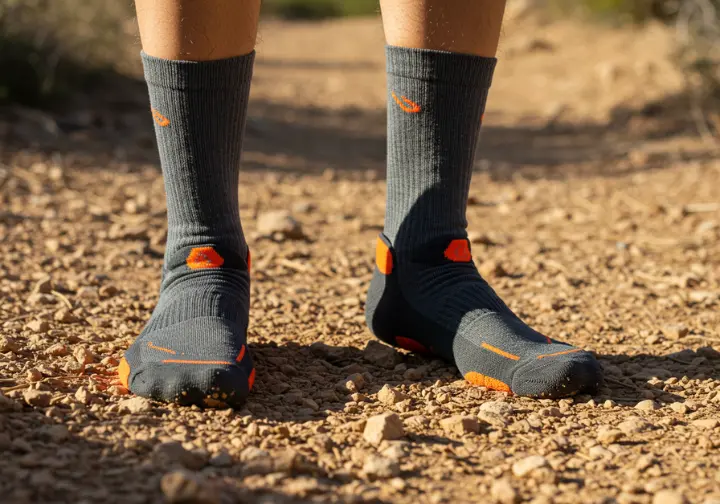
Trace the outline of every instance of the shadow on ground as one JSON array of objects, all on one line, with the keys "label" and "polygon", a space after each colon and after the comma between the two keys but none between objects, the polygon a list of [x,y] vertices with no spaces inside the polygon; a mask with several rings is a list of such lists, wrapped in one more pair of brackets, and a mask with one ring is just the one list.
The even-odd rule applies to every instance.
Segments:
[{"label": "shadow on ground", "polygon": [[[490,112],[482,133],[475,169],[488,171],[497,180],[509,179],[517,174],[530,178],[562,178],[568,175],[614,175],[661,168],[677,161],[703,160],[716,156],[715,149],[684,151],[675,148],[657,149],[657,145],[681,138],[697,137],[695,123],[681,110],[687,98],[680,95],[668,97],[661,102],[649,104],[639,110],[616,109],[607,123],[571,123],[560,120],[528,120],[526,125],[501,126],[492,118],[502,114],[502,104],[495,104],[497,112]],[[8,164],[18,152],[33,150],[68,159],[76,169],[102,169],[120,164],[131,171],[141,164],[158,164],[153,130],[147,103],[147,93],[144,82],[116,75],[108,86],[71,100],[48,112],[8,106],[0,110],[0,160]],[[254,99],[250,106],[245,145],[244,170],[316,175],[330,168],[341,174],[372,171],[384,177],[385,143],[385,111],[348,108],[337,110],[297,107]],[[652,154],[644,154],[644,148],[652,143],[654,147]]]}]

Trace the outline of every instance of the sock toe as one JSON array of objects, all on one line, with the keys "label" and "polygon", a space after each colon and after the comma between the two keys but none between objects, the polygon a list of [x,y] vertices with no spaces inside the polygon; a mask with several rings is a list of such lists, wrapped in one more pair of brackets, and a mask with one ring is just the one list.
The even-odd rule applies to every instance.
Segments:
[{"label": "sock toe", "polygon": [[511,388],[514,393],[523,396],[547,398],[556,398],[572,396],[581,393],[592,393],[598,389],[602,380],[602,373],[599,363],[591,353],[568,347],[568,354],[533,359],[518,368],[513,375]]}]

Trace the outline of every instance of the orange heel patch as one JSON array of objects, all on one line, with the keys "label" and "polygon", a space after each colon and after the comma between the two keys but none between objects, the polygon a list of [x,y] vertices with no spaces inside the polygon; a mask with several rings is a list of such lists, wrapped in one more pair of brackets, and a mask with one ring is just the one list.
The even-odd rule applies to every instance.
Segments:
[{"label": "orange heel patch", "polygon": [[207,269],[220,268],[224,263],[224,259],[211,247],[199,247],[197,248],[193,248],[187,258],[186,263],[189,268],[194,269]]},{"label": "orange heel patch", "polygon": [[472,385],[485,387],[489,389],[510,393],[512,392],[510,388],[506,383],[488,376],[475,372],[469,372],[463,377]]},{"label": "orange heel patch", "polygon": [[472,261],[472,257],[468,242],[466,239],[456,239],[452,240],[444,252],[444,256],[449,260],[455,262],[468,262]]},{"label": "orange heel patch", "polygon": [[119,365],[117,370],[120,383],[121,383],[124,388],[129,389],[129,381],[130,367],[125,358],[123,357],[120,361]]},{"label": "orange heel patch", "polygon": [[387,275],[391,274],[393,267],[393,261],[392,254],[390,250],[386,244],[381,240],[383,239],[378,238],[376,246],[376,265],[378,269],[382,274]]}]

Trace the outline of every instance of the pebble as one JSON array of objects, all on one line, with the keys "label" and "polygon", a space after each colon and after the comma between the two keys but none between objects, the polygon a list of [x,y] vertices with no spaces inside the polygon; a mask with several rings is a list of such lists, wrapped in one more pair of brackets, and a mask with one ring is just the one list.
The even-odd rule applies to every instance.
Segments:
[{"label": "pebble", "polygon": [[79,320],[69,309],[65,308],[61,308],[61,309],[57,311],[54,315],[54,319],[59,322],[67,324],[77,323]]},{"label": "pebble", "polygon": [[597,439],[600,442],[606,444],[611,444],[616,442],[620,439],[625,435],[621,430],[609,428],[605,427],[598,430]]},{"label": "pebble", "polygon": [[153,451],[153,460],[155,463],[168,465],[179,464],[185,468],[191,470],[200,470],[207,464],[208,458],[202,454],[185,449],[181,443],[177,441],[170,441],[156,445]]},{"label": "pebble", "polygon": [[35,333],[45,333],[50,330],[50,325],[47,321],[43,320],[33,320],[26,325],[27,329]]},{"label": "pebble", "polygon": [[388,369],[391,369],[400,362],[402,358],[400,354],[391,347],[376,341],[370,340],[363,351],[363,357],[366,362]]},{"label": "pebble", "polygon": [[678,402],[674,402],[676,403],[671,403],[669,407],[674,411],[680,414],[685,414],[688,412],[688,408],[684,403]]},{"label": "pebble", "polygon": [[693,426],[701,429],[712,430],[718,427],[720,423],[717,419],[700,419],[692,421]]},{"label": "pebble", "polygon": [[118,404],[118,409],[120,412],[139,413],[149,412],[152,408],[151,402],[147,399],[142,397],[133,397],[120,401]]},{"label": "pebble", "polygon": [[643,411],[653,411],[659,408],[659,405],[653,400],[647,399],[649,400],[644,400],[637,403],[635,407],[637,409]]},{"label": "pebble", "polygon": [[219,494],[209,491],[204,480],[198,475],[190,472],[181,470],[164,474],[161,479],[160,486],[163,494],[167,502],[171,504],[216,504],[220,501]]},{"label": "pebble", "polygon": [[374,455],[370,455],[365,460],[362,471],[370,480],[381,479],[387,479],[400,475],[400,469],[398,463],[395,461],[385,457]]},{"label": "pebble", "polygon": [[372,444],[377,445],[386,440],[393,440],[401,438],[405,435],[403,423],[396,413],[386,413],[374,416],[368,419],[365,428],[363,432],[363,436],[366,441]]},{"label": "pebble", "polygon": [[476,418],[470,416],[456,415],[451,417],[440,420],[440,425],[446,432],[459,435],[474,433],[478,433],[480,429],[479,423]]},{"label": "pebble", "polygon": [[613,453],[609,450],[600,445],[596,445],[591,448],[588,453],[590,457],[594,459],[609,458],[613,457]]},{"label": "pebble", "polygon": [[14,340],[10,338],[4,336],[0,336],[0,353],[11,352],[15,353],[19,351],[20,345]]},{"label": "pebble", "polygon": [[28,405],[38,407],[44,408],[49,406],[52,398],[52,393],[42,391],[29,389],[24,391],[22,395],[24,400]]},{"label": "pebble", "polygon": [[627,435],[642,432],[647,430],[652,426],[648,422],[643,419],[637,417],[633,417],[626,420],[620,423],[618,427],[621,431]]},{"label": "pebble", "polygon": [[661,332],[669,339],[674,340],[678,340],[685,337],[689,331],[687,327],[683,324],[669,324],[661,327]]},{"label": "pebble", "polygon": [[251,460],[263,458],[269,458],[270,456],[269,452],[265,450],[258,448],[254,446],[249,446],[240,453],[240,459],[243,463]]},{"label": "pebble", "polygon": [[520,501],[520,497],[517,491],[507,479],[501,479],[494,482],[490,490],[492,498],[497,502],[501,504],[515,504]]},{"label": "pebble", "polygon": [[279,240],[289,239],[292,240],[300,240],[306,237],[299,222],[286,210],[275,210],[261,213],[256,220],[257,231],[264,236],[270,236]]},{"label": "pebble", "polygon": [[532,455],[517,461],[512,466],[512,471],[515,476],[520,477],[524,477],[533,471],[541,468],[550,467],[545,457],[538,455]]},{"label": "pebble", "polygon": [[69,352],[67,348],[63,343],[57,343],[52,345],[46,349],[45,353],[51,356],[60,357],[66,356]]},{"label": "pebble", "polygon": [[78,347],[73,351],[73,355],[79,364],[83,365],[91,364],[96,361],[95,355],[87,349],[83,347]]},{"label": "pebble", "polygon": [[94,397],[88,390],[85,386],[79,387],[74,396],[76,400],[83,404],[87,405],[91,403]]},{"label": "pebble", "polygon": [[408,396],[399,391],[394,389],[386,384],[380,390],[377,395],[378,400],[383,403],[389,405],[394,405],[409,398]]},{"label": "pebble", "polygon": [[652,504],[686,504],[687,502],[684,496],[680,493],[676,491],[672,490],[661,490],[654,495],[652,500]]}]

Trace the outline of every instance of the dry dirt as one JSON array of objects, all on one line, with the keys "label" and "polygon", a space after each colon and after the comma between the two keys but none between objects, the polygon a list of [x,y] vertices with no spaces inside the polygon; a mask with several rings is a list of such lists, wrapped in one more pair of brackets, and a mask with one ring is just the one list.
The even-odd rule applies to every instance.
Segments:
[{"label": "dry dirt", "polygon": [[[288,502],[706,503],[720,503],[720,351],[720,296],[720,165],[713,140],[699,136],[680,92],[682,81],[669,60],[670,34],[659,27],[618,30],[516,15],[507,25],[468,208],[475,261],[509,305],[540,330],[596,352],[608,378],[597,395],[557,401],[523,399],[468,386],[451,366],[374,343],[363,322],[363,301],[373,264],[372,249],[384,215],[384,82],[381,26],[377,20],[338,21],[318,24],[265,23],[262,31],[241,186],[242,214],[254,257],[251,341],[258,372],[257,386],[243,411],[184,409],[128,396],[115,382],[116,362],[149,317],[157,296],[165,232],[164,197],[143,86],[132,79],[118,80],[105,93],[83,97],[50,114],[13,108],[0,122],[0,440],[0,501],[9,503]],[[258,216],[282,209],[299,222],[306,240],[291,240],[257,227]]]}]

